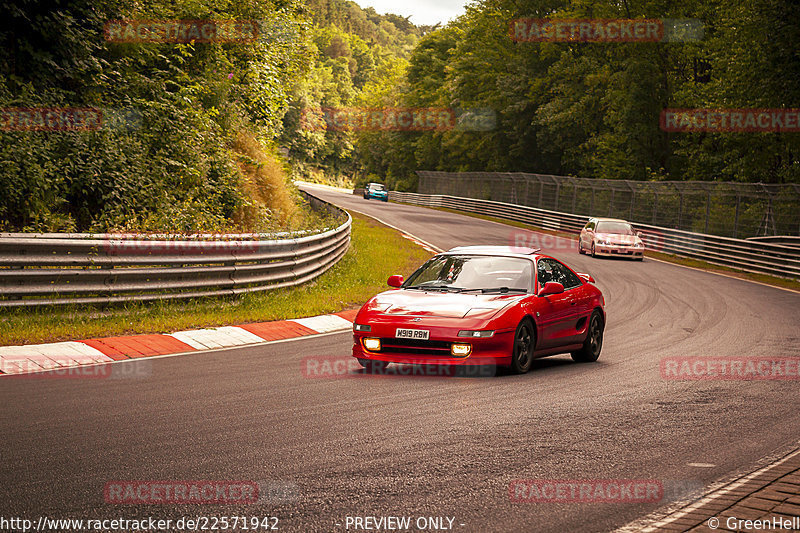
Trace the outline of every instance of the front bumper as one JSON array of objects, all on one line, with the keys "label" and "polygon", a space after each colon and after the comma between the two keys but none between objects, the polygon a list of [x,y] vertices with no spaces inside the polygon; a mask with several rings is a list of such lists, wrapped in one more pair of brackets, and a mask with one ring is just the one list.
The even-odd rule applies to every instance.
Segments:
[{"label": "front bumper", "polygon": [[[458,330],[451,328],[441,328],[408,324],[398,325],[373,325],[371,332],[354,332],[353,356],[360,359],[411,364],[452,365],[493,365],[506,366],[510,364],[513,344],[513,330],[496,331],[491,338],[466,338],[457,336]],[[426,329],[430,331],[430,338],[426,341],[410,341],[406,339],[397,339],[394,334],[397,327]],[[452,356],[449,347],[454,343],[471,345],[472,349],[470,354],[464,357]],[[361,338],[381,338],[381,351],[369,351],[363,347]]]},{"label": "front bumper", "polygon": [[644,247],[637,247],[630,245],[617,245],[613,244],[609,245],[601,244],[595,244],[595,255],[614,256],[643,257]]}]

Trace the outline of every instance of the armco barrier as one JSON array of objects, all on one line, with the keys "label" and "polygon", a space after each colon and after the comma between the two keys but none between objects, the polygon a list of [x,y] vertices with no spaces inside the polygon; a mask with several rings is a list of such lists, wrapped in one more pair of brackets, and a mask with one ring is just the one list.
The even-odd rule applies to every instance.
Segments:
[{"label": "armco barrier", "polygon": [[800,236],[761,236],[759,237],[751,237],[747,238],[748,241],[755,242],[763,242],[775,244],[779,244],[796,248],[800,248]]},{"label": "armco barrier", "polygon": [[0,308],[78,303],[93,304],[233,295],[297,285],[317,277],[335,264],[346,252],[350,243],[351,219],[348,213],[309,194],[304,193],[314,209],[326,209],[343,222],[339,226],[314,233],[306,232],[211,236],[195,235],[190,239],[183,236],[156,236],[146,239],[130,239],[118,234],[0,234]]},{"label": "armco barrier", "polygon": [[[800,278],[800,249],[786,245],[708,235],[673,229],[634,223],[635,228],[641,232],[647,247],[651,250],[702,260],[713,264],[735,268],[743,271],[796,279]],[[551,230],[577,234],[588,220],[587,216],[564,213],[506,203],[445,195],[432,195],[391,191],[388,199],[392,201],[429,207],[440,207],[516,221]]]}]

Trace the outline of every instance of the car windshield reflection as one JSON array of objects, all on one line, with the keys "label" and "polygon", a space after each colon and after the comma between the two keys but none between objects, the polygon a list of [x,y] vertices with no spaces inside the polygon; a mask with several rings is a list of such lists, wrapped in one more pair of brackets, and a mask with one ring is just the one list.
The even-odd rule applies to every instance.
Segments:
[{"label": "car windshield reflection", "polygon": [[631,225],[623,222],[599,222],[597,226],[596,232],[601,233],[625,235],[634,235],[634,231]]},{"label": "car windshield reflection", "polygon": [[433,258],[425,264],[408,279],[403,288],[410,289],[437,290],[452,292],[527,292],[531,286],[533,268],[530,260],[510,257],[464,256],[443,256]]}]

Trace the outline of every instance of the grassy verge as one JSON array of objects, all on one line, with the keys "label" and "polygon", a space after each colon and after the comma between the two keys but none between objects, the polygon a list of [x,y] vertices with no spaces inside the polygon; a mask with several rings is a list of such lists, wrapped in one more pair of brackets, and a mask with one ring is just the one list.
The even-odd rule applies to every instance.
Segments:
[{"label": "grassy verge", "polygon": [[179,302],[163,302],[141,303],[106,309],[83,307],[44,309],[25,309],[5,311],[0,316],[0,345],[15,345],[144,333],[166,333],[180,330],[294,318],[335,312],[359,306],[376,293],[387,288],[386,279],[393,274],[408,275],[431,254],[403,237],[399,233],[357,213],[351,213],[353,220],[351,248],[339,263],[317,279],[299,287],[246,295],[236,298],[210,298]]},{"label": "grassy verge", "polygon": [[[700,260],[681,257],[667,253],[647,251],[645,255],[651,258],[684,266],[725,274],[730,276],[793,290],[800,291],[800,281],[768,275],[745,272],[732,268],[713,264]],[[448,208],[434,207],[433,209],[459,214],[521,228],[571,239],[576,240],[576,235],[571,233],[555,231],[534,226],[520,222],[479,214],[464,212]]]}]

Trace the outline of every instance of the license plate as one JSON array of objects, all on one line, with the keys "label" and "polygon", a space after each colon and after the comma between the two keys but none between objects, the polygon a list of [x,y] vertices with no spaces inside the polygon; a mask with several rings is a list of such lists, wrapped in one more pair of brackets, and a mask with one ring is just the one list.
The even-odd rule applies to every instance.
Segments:
[{"label": "license plate", "polygon": [[429,340],[429,330],[408,329],[398,328],[396,331],[396,338],[405,338],[410,339]]}]

